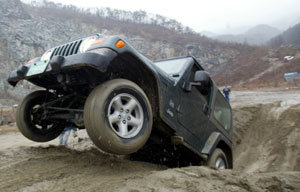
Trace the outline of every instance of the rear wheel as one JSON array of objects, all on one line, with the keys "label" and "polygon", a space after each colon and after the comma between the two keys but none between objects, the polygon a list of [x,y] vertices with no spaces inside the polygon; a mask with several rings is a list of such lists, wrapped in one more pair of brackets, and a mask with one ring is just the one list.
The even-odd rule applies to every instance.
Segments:
[{"label": "rear wheel", "polygon": [[209,167],[213,167],[219,169],[228,169],[228,162],[225,154],[220,148],[216,148],[209,158],[207,164]]},{"label": "rear wheel", "polygon": [[51,121],[46,119],[46,114],[43,107],[43,104],[50,101],[53,96],[52,94],[46,91],[35,91],[26,96],[21,103],[18,108],[16,114],[16,121],[18,128],[23,135],[29,139],[33,141],[40,142],[45,142],[50,141],[54,139],[61,133],[64,128],[59,122],[55,121]]},{"label": "rear wheel", "polygon": [[139,86],[132,82],[124,79],[114,79],[104,83],[95,88],[89,95],[84,108],[84,121],[87,132],[95,145],[104,151],[117,154],[129,154],[137,151],[145,144],[151,134],[152,126],[152,112],[150,103],[145,93]]}]

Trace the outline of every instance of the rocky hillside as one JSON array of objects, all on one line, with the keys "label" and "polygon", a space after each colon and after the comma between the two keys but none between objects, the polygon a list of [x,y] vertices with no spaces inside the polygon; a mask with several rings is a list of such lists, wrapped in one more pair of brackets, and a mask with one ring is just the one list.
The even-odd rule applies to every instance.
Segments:
[{"label": "rocky hillside", "polygon": [[[142,12],[127,13],[117,10],[113,10],[103,13],[84,10],[71,6],[63,6],[50,3],[37,6],[25,4],[17,0],[0,0],[0,66],[2,70],[0,72],[0,99],[11,97],[20,98],[33,87],[26,82],[21,82],[17,89],[13,89],[6,83],[6,79],[9,72],[30,59],[39,56],[48,49],[74,39],[90,35],[94,33],[102,33],[108,35],[116,34],[121,35],[135,47],[140,52],[150,59],[155,60],[171,57],[193,55],[202,65],[205,69],[209,71],[216,81],[218,85],[239,85],[245,83],[254,76],[269,68],[270,64],[266,61],[270,50],[266,48],[254,47],[243,44],[231,43],[225,43],[210,39],[185,28],[178,22],[159,16],[153,17],[150,23],[147,15],[143,16]],[[145,19],[139,19],[135,20],[125,19],[120,16],[125,14],[128,19],[139,16]]]},{"label": "rocky hillside", "polygon": [[27,5],[22,3],[18,0],[0,0],[0,54],[1,58],[0,63],[1,70],[0,77],[2,84],[5,80],[9,71],[33,57],[40,56],[43,52],[52,47],[70,40],[98,32],[109,35],[112,34],[121,34],[139,51],[150,59],[155,60],[163,58],[179,56],[192,55],[196,57],[202,65],[214,75],[219,74],[226,65],[233,62],[242,51],[246,50],[245,46],[225,43],[220,43],[194,33],[183,33],[173,29],[167,28],[157,24],[137,23],[126,21],[120,21],[85,12],[80,12],[70,8],[50,6],[39,7]]}]

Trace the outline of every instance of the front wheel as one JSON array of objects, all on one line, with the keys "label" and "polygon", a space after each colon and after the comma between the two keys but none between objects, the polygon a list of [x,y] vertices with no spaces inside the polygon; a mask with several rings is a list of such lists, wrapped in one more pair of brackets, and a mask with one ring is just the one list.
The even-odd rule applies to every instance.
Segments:
[{"label": "front wheel", "polygon": [[55,121],[47,120],[45,111],[42,105],[54,98],[53,95],[46,91],[35,91],[26,96],[18,107],[16,114],[16,120],[17,126],[21,133],[27,138],[33,141],[40,142],[45,142],[50,141],[54,139],[61,133],[64,128],[60,123]]},{"label": "front wheel", "polygon": [[210,156],[207,162],[207,164],[210,168],[211,167],[219,169],[228,169],[229,167],[228,168],[228,163],[227,158],[225,154],[220,148],[216,148],[212,154]]},{"label": "front wheel", "polygon": [[124,79],[115,79],[106,82],[100,85],[93,90],[88,97],[84,109],[84,123],[88,134],[95,145],[104,151],[116,154],[130,154],[135,152],[141,148],[146,142],[151,134],[152,126],[152,112],[150,103],[145,93],[139,86],[132,82]]}]

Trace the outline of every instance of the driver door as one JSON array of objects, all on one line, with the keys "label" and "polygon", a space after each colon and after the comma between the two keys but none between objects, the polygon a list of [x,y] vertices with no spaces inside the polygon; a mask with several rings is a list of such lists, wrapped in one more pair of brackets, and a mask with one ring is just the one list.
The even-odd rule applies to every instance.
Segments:
[{"label": "driver door", "polygon": [[[209,111],[211,110],[207,110],[209,105],[208,100],[209,102],[209,95],[204,95],[199,91],[199,87],[195,86],[192,86],[192,88],[190,92],[183,90],[180,93],[180,109],[178,115],[178,119],[180,124],[181,124],[190,132],[195,135],[200,139],[205,137],[206,127],[207,129],[209,117]],[[195,73],[197,70],[201,70],[199,68],[195,63],[194,65],[187,75],[184,83],[187,85],[189,82],[193,82]]]}]

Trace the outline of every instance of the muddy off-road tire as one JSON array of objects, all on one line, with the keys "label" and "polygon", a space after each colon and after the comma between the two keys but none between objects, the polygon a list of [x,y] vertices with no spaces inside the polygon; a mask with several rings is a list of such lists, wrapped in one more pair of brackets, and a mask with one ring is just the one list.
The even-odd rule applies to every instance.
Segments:
[{"label": "muddy off-road tire", "polygon": [[98,86],[91,92],[86,101],[84,108],[84,123],[88,134],[95,145],[104,151],[111,153],[123,155],[133,153],[140,149],[146,142],[151,134],[153,118],[152,115],[152,111],[150,103],[145,93],[139,86],[132,82],[125,79],[115,79],[106,82]]},{"label": "muddy off-road tire", "polygon": [[56,138],[62,131],[65,127],[58,123],[54,123],[46,120],[40,121],[43,111],[40,106],[49,99],[53,96],[45,91],[35,91],[26,96],[18,107],[16,114],[16,120],[17,126],[21,133],[27,138],[33,141],[40,142],[45,142],[50,141]]},{"label": "muddy off-road tire", "polygon": [[230,168],[228,166],[228,162],[227,158],[225,154],[220,148],[216,148],[212,154],[210,156],[207,162],[207,166],[219,169],[226,169]]}]

